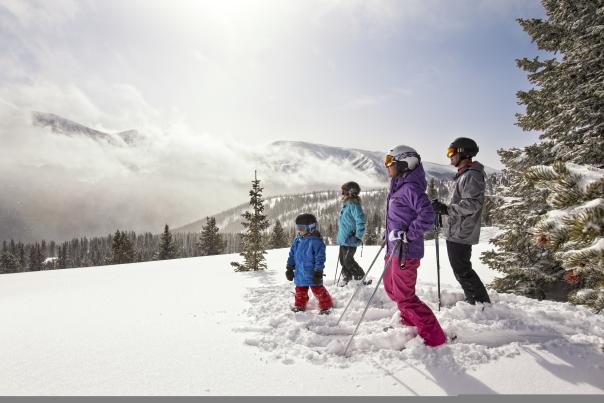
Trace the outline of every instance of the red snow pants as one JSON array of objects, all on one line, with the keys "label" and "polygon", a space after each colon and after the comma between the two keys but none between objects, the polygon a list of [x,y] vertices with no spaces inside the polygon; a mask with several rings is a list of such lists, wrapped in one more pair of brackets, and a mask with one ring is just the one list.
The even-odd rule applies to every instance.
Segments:
[{"label": "red snow pants", "polygon": [[307,303],[309,299],[308,293],[309,287],[313,293],[318,300],[321,311],[322,310],[331,308],[333,306],[332,299],[326,288],[321,285],[316,286],[295,286],[295,306],[301,308],[305,308]]},{"label": "red snow pants", "polygon": [[[434,314],[429,307],[420,300],[415,293],[415,288],[417,276],[417,270],[420,264],[420,259],[404,259],[404,268],[401,268],[400,259],[395,256],[392,260],[384,275],[383,279],[385,290],[391,299],[396,302],[400,311],[401,321],[403,324],[417,327],[419,335],[424,339],[424,343],[429,346],[437,346],[446,343],[446,336]],[[390,257],[386,255],[386,261]]]}]

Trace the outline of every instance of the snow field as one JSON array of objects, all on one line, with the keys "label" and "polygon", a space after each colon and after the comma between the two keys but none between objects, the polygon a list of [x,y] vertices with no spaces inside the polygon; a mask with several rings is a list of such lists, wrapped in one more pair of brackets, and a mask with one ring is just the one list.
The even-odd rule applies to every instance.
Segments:
[{"label": "snow field", "polygon": [[[330,316],[319,315],[316,301],[312,295],[306,313],[291,313],[293,285],[284,278],[287,249],[272,250],[267,253],[268,271],[253,273],[235,273],[229,263],[240,258],[237,254],[103,267],[0,275],[0,395],[446,395],[484,393],[604,393],[604,318],[581,307],[490,292],[493,304],[484,309],[466,304],[447,261],[445,243],[441,239],[441,277],[444,308],[437,312],[436,272],[434,241],[426,241],[426,255],[419,269],[417,295],[434,310],[446,333],[459,336],[456,341],[437,348],[425,347],[413,328],[400,326],[396,307],[380,287],[346,357],[341,355],[375,285],[363,286],[339,326],[335,324],[354,290],[354,282],[344,287],[333,286],[337,247],[328,247],[325,283],[336,305]],[[475,269],[486,283],[496,276],[478,261],[479,252],[490,247],[484,242],[474,248],[473,261]],[[357,260],[366,269],[378,250],[378,246],[366,246]],[[369,276],[377,282],[384,258],[379,257]]]}]

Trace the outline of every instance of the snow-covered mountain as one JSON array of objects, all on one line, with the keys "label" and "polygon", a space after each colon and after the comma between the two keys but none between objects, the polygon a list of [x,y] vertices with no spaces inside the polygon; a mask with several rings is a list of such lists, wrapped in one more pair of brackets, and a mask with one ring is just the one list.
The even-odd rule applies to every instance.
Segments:
[{"label": "snow-covered mountain", "polygon": [[[415,327],[401,326],[397,305],[389,299],[383,288],[378,289],[352,343],[348,357],[342,354],[374,288],[361,287],[341,323],[337,321],[356,289],[353,281],[345,287],[334,286],[337,247],[328,247],[324,282],[336,305],[331,315],[318,315],[317,303],[312,294],[306,313],[291,313],[293,285],[283,276],[288,249],[269,250],[267,254],[268,271],[236,274],[229,263],[242,258],[235,254],[111,266],[2,275],[0,283],[2,333],[0,347],[0,395],[236,395],[308,395],[365,396],[370,395],[567,394],[604,394],[604,317],[567,303],[543,301],[489,291],[493,304],[484,308],[463,303],[463,292],[455,280],[447,259],[440,258],[443,308],[438,312],[434,242],[426,242],[425,257],[418,272],[417,295],[433,310],[447,335],[458,335],[455,341],[433,349],[423,345]],[[487,283],[497,275],[479,261],[480,252],[489,248],[487,230],[472,256],[473,267]],[[379,247],[367,246],[358,261],[367,270]],[[369,275],[377,283],[381,270],[379,258]]]},{"label": "snow-covered mountain", "polygon": [[70,136],[84,136],[99,142],[103,142],[113,146],[123,147],[124,146],[136,146],[144,142],[145,136],[135,130],[130,130],[114,133],[108,133],[90,128],[81,124],[52,113],[48,113],[32,111],[32,125],[39,127],[48,127],[55,133]]},{"label": "snow-covered mountain", "polygon": [[[388,180],[383,164],[384,152],[337,147],[298,141],[278,141],[270,144],[260,157],[272,170],[294,174],[303,169],[311,168],[314,162],[329,163],[335,167],[343,167],[351,169],[350,175],[363,174],[373,178],[377,181],[386,184]],[[450,179],[456,172],[453,166],[423,161],[423,165],[428,178]],[[487,168],[487,174],[495,173],[495,169]]]},{"label": "snow-covered mountain", "polygon": [[[347,175],[352,177],[359,176],[372,181],[374,185],[387,183],[388,178],[383,166],[383,152],[370,151],[351,148],[336,147],[299,141],[277,141],[252,152],[251,157],[257,166],[281,176],[286,175],[297,175],[303,172],[322,172],[326,166],[334,170],[346,170]],[[33,126],[49,128],[55,133],[72,137],[83,136],[90,138],[98,142],[120,147],[135,147],[143,144],[148,140],[145,135],[136,130],[129,130],[113,133],[109,133],[97,130],[55,114],[35,111],[31,113]],[[455,170],[452,166],[423,161],[424,168],[428,178],[449,179],[455,174]],[[308,191],[319,190],[327,184],[319,179],[320,175],[315,174],[318,184],[307,184],[304,189]],[[488,175],[498,171],[485,166]]]},{"label": "snow-covered mountain", "polygon": [[[314,213],[323,227],[328,225],[326,218],[331,218],[334,225],[341,203],[341,197],[339,191],[320,191],[310,193],[275,196],[265,198],[265,213],[272,226],[277,218],[283,225],[287,226],[294,221],[295,217],[301,213],[310,211]],[[213,216],[216,220],[216,224],[222,232],[229,233],[240,232],[243,228],[241,224],[242,220],[241,214],[245,211],[250,209],[249,203],[244,203]],[[173,229],[173,232],[191,233],[201,231],[202,227],[207,223],[205,217],[184,226]],[[375,199],[385,199],[387,191],[386,189],[378,189],[363,193],[363,200],[370,203]],[[383,203],[378,205],[382,207]]]}]

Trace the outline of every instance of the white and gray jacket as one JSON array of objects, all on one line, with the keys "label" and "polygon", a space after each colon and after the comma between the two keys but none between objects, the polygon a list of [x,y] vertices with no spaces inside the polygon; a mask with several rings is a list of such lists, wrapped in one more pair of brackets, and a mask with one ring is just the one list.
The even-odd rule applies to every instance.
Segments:
[{"label": "white and gray jacket", "polygon": [[452,197],[451,202],[448,208],[448,216],[444,228],[444,235],[448,241],[471,245],[477,244],[479,240],[482,210],[484,201],[485,185],[485,174],[483,165],[475,161],[471,166],[458,173],[455,177],[455,185]]}]

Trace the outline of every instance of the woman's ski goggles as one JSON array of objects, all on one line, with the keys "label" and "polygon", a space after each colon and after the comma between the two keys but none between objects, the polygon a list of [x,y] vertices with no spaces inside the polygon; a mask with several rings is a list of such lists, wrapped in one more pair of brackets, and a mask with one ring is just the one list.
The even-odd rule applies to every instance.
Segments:
[{"label": "woman's ski goggles", "polygon": [[311,232],[315,230],[317,225],[315,223],[311,224],[307,224],[309,225],[301,224],[296,224],[296,230],[299,232]]},{"label": "woman's ski goggles", "polygon": [[446,154],[448,158],[450,158],[458,153],[458,148],[454,147],[448,147],[447,150]]},{"label": "woman's ski goggles", "polygon": [[395,161],[393,156],[389,154],[387,154],[384,159],[384,163],[386,167],[389,167],[393,165]]}]

